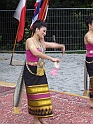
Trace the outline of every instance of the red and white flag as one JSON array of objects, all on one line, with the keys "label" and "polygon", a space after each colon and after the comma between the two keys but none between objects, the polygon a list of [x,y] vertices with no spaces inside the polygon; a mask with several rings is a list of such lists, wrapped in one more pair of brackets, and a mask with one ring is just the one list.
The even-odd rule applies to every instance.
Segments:
[{"label": "red and white flag", "polygon": [[19,21],[19,25],[17,35],[17,42],[20,42],[22,40],[24,33],[25,22],[26,14],[26,0],[20,0],[19,4],[18,5],[14,14],[14,18],[15,18]]}]

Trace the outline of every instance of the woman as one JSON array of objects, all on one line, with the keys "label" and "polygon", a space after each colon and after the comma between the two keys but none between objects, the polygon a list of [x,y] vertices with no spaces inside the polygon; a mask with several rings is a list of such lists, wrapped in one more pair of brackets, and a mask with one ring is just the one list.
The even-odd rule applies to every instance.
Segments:
[{"label": "woman", "polygon": [[90,16],[86,18],[85,23],[88,28],[88,32],[86,33],[84,37],[84,41],[86,48],[86,65],[87,71],[89,75],[90,80],[89,85],[89,99],[90,97],[89,102],[89,104],[92,108],[93,106],[93,16]]},{"label": "woman", "polygon": [[34,119],[34,124],[48,124],[47,122],[43,122],[45,121],[41,119],[45,117],[53,116],[52,109],[52,105],[51,101],[50,96],[47,79],[46,76],[44,66],[44,59],[51,60],[53,62],[59,62],[61,61],[57,58],[54,58],[45,54],[44,51],[44,49],[49,48],[60,48],[64,55],[65,50],[65,46],[64,45],[50,42],[50,43],[43,41],[41,43],[40,39],[44,39],[44,37],[46,34],[47,27],[45,22],[43,22],[39,20],[38,20],[34,23],[32,31],[33,36],[32,36],[26,40],[26,64],[24,68],[24,72],[23,76],[25,83],[27,96],[28,102],[28,110],[29,114],[33,115]]}]

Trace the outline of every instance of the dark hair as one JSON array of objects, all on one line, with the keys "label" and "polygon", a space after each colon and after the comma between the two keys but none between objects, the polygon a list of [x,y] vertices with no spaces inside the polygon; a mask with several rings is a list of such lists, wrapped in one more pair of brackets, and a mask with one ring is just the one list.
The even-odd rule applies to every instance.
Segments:
[{"label": "dark hair", "polygon": [[85,19],[85,23],[88,28],[89,28],[88,24],[92,24],[93,20],[93,16],[91,15],[89,16]]},{"label": "dark hair", "polygon": [[33,23],[32,32],[33,36],[36,30],[36,28],[40,29],[42,27],[46,27],[47,29],[47,24],[44,22],[40,20],[36,20],[34,24]]}]

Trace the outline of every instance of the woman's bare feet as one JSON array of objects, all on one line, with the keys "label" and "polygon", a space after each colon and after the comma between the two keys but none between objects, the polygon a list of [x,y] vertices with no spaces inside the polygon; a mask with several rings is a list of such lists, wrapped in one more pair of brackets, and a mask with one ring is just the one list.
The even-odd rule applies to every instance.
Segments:
[{"label": "woman's bare feet", "polygon": [[41,118],[39,118],[39,120],[41,123],[42,124],[49,124],[49,123],[45,121]]},{"label": "woman's bare feet", "polygon": [[41,124],[41,123],[37,117],[34,117],[34,124]]},{"label": "woman's bare feet", "polygon": [[93,108],[93,100],[89,100],[88,103],[91,108]]}]

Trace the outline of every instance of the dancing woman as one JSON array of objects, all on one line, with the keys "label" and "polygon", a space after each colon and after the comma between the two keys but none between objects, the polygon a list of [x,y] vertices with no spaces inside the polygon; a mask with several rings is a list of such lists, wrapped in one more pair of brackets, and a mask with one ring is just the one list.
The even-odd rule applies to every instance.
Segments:
[{"label": "dancing woman", "polygon": [[26,40],[26,63],[24,67],[24,69],[23,76],[26,88],[27,97],[28,101],[28,110],[29,114],[33,115],[34,119],[34,124],[48,124],[47,122],[43,122],[45,121],[41,118],[53,116],[52,108],[52,104],[51,102],[49,90],[47,78],[45,72],[44,63],[44,59],[51,60],[49,61],[55,62],[59,62],[61,61],[57,58],[54,58],[45,54],[44,51],[44,49],[49,48],[61,48],[63,55],[65,51],[65,46],[62,44],[55,43],[51,42],[47,42],[43,41],[41,43],[40,39],[44,39],[44,37],[46,34],[47,27],[46,23],[39,20],[38,20],[34,23],[32,31],[32,36]]}]

